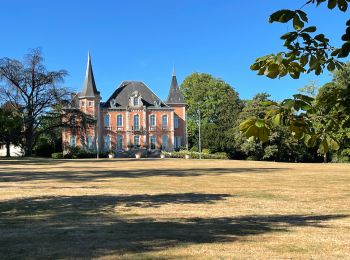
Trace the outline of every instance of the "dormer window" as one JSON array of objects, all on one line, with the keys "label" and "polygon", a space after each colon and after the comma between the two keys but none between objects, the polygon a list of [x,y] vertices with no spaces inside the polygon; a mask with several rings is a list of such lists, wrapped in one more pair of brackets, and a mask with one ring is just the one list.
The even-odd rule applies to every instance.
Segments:
[{"label": "dormer window", "polygon": [[139,105],[139,99],[137,96],[133,98],[133,103],[134,107],[138,107]]},{"label": "dormer window", "polygon": [[129,106],[133,107],[138,108],[143,106],[142,99],[141,95],[140,94],[138,91],[134,91],[129,98]]}]

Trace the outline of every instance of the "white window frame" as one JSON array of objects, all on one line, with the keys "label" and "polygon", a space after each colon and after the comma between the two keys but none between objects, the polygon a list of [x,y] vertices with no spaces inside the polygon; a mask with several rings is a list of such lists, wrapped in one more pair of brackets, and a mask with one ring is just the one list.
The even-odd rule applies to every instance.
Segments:
[{"label": "white window frame", "polygon": [[[134,96],[133,99],[133,106],[135,107],[139,107],[140,105],[140,101],[138,96]],[[135,100],[137,100],[137,104],[135,104]]]},{"label": "white window frame", "polygon": [[[168,115],[167,114],[163,114],[162,117],[162,129],[167,129],[168,127]],[[164,123],[163,118],[166,117],[166,125],[164,125]]]},{"label": "white window frame", "polygon": [[[117,114],[116,119],[116,123],[117,129],[119,127],[123,127],[124,121],[123,123],[123,119],[124,119],[122,114]],[[121,117],[121,125],[118,124],[118,117]]]},{"label": "white window frame", "polygon": [[[135,114],[133,117],[133,127],[134,131],[139,131],[140,129],[140,115],[139,114]],[[138,118],[137,122],[138,128],[135,127],[135,117],[139,117]]]},{"label": "white window frame", "polygon": [[[155,128],[156,126],[156,115],[155,114],[151,114],[149,117],[149,123],[151,128]],[[151,124],[152,120],[151,119],[152,115],[154,118],[154,125]]]},{"label": "white window frame", "polygon": [[[133,142],[134,147],[139,146],[140,146],[140,136],[138,135],[134,135]],[[138,141],[137,144],[135,141],[137,137]]]},{"label": "white window frame", "polygon": [[93,101],[88,101],[88,105],[89,107],[93,107]]},{"label": "white window frame", "polygon": [[[162,147],[161,145],[162,149],[163,150],[167,150],[169,145],[169,139],[168,135],[163,135],[162,138]],[[164,145],[165,141],[164,143],[164,137],[166,137],[167,143],[166,141],[166,146]]]},{"label": "white window frame", "polygon": [[[157,149],[157,136],[156,135],[152,135],[151,137],[150,135],[150,149],[153,149],[151,150],[156,149]],[[152,148],[152,140],[153,138],[155,142],[154,143],[154,148]]]},{"label": "white window frame", "polygon": [[[119,133],[116,137],[116,149],[119,150],[123,150],[124,140],[124,139],[123,135],[119,135]],[[121,147],[118,147],[119,141],[120,139],[121,141]]]}]

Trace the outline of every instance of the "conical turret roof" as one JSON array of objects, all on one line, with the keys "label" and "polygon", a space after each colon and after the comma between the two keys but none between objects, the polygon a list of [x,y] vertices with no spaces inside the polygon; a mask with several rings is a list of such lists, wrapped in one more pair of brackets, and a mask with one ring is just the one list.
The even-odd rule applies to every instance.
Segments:
[{"label": "conical turret roof", "polygon": [[170,88],[168,96],[166,103],[169,104],[184,104],[184,98],[182,94],[178,85],[177,78],[176,79],[175,67],[173,71],[172,78]]},{"label": "conical turret roof", "polygon": [[88,52],[88,58],[87,67],[86,71],[85,78],[82,91],[80,95],[80,97],[93,97],[100,94],[97,90],[94,78],[93,71],[92,67],[91,60],[90,52]]}]

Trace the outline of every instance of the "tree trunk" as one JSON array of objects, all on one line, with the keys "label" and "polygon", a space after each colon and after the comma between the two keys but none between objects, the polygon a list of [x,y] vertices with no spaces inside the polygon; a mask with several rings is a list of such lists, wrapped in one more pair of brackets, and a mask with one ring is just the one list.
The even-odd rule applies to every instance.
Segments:
[{"label": "tree trunk", "polygon": [[25,140],[25,156],[32,156],[33,152],[33,148],[35,140],[34,135],[34,130],[33,123],[34,121],[32,117],[29,117],[29,118],[26,125],[26,129],[24,134]]},{"label": "tree trunk", "polygon": [[324,163],[327,163],[327,153],[324,153],[323,157],[324,159]]},{"label": "tree trunk", "polygon": [[10,151],[10,142],[7,141],[6,144],[6,157],[10,157],[11,156]]}]

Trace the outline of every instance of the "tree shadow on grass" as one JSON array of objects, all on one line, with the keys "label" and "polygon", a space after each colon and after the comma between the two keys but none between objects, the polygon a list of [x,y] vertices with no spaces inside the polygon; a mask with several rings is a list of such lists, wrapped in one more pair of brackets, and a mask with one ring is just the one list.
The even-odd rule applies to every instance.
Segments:
[{"label": "tree shadow on grass", "polygon": [[254,168],[197,168],[175,169],[144,169],[122,170],[114,169],[116,170],[105,170],[97,168],[93,168],[87,171],[82,171],[78,168],[70,168],[54,171],[42,171],[42,168],[32,168],[28,170],[21,168],[16,168],[0,169],[0,182],[14,182],[50,180],[76,182],[97,181],[105,181],[102,179],[125,178],[163,177],[193,177],[207,175],[207,176],[214,175],[234,174],[265,173],[282,170],[281,168],[262,168],[258,167]]},{"label": "tree shadow on grass", "polygon": [[112,254],[119,255],[127,253],[143,253],[168,249],[169,247],[184,246],[193,244],[234,242],[248,236],[254,236],[274,232],[290,232],[292,227],[304,227],[327,228],[326,221],[349,217],[348,215],[254,215],[219,218],[147,218],[136,215],[121,213],[119,207],[128,207],[149,208],[170,205],[183,204],[204,204],[214,203],[226,199],[231,195],[221,194],[204,194],[186,193],[184,194],[133,195],[108,196],[42,197],[5,201],[0,203],[0,258],[86,258],[106,256]]}]

